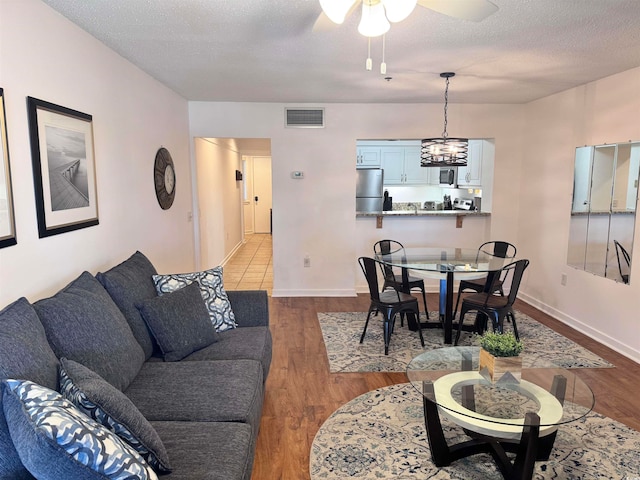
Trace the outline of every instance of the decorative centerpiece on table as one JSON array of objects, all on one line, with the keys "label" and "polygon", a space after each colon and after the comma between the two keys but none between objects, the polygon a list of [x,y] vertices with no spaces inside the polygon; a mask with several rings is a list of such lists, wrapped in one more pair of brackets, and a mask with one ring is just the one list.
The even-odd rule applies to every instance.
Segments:
[{"label": "decorative centerpiece on table", "polygon": [[489,378],[493,382],[519,382],[521,378],[522,358],[519,356],[523,349],[523,343],[515,338],[514,333],[493,333],[487,332],[478,338],[480,346],[479,369],[480,373]]}]

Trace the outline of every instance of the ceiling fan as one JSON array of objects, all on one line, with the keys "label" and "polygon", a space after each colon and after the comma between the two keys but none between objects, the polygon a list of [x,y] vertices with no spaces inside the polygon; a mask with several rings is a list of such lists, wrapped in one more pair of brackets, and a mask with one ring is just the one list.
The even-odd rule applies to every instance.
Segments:
[{"label": "ceiling fan", "polygon": [[373,37],[382,35],[390,29],[390,22],[398,22],[406,18],[413,10],[418,5],[452,17],[475,22],[480,22],[497,11],[498,7],[488,0],[319,0],[323,10],[314,25],[313,31],[323,31],[330,30],[343,22],[362,4],[362,20],[358,29],[361,34],[368,37]]}]

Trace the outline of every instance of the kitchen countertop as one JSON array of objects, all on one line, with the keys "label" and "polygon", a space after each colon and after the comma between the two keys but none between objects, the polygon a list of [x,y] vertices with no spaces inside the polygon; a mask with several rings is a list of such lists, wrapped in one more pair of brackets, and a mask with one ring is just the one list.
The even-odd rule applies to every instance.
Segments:
[{"label": "kitchen countertop", "polygon": [[490,216],[491,212],[481,212],[462,210],[430,210],[418,209],[417,211],[411,210],[397,210],[373,212],[356,212],[356,217],[374,217],[383,216],[387,217],[392,216],[411,216],[409,217],[431,216]]}]

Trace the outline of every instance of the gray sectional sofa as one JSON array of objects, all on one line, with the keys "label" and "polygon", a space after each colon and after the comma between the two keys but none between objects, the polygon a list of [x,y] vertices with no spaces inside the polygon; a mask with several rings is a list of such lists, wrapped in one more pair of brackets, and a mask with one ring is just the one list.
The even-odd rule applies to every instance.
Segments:
[{"label": "gray sectional sofa", "polygon": [[[95,275],[85,272],[52,297],[30,303],[23,297],[0,311],[0,378],[3,382],[0,413],[0,479],[155,478],[171,480],[250,479],[272,349],[267,296],[263,291],[225,291],[230,307],[217,297],[206,298],[206,276],[191,277],[184,287],[159,295],[156,269],[142,253],[138,252],[110,270]],[[126,442],[122,465],[137,463],[142,457],[155,472],[144,466],[139,475],[118,473],[106,453],[91,461],[110,465],[91,468],[78,452],[60,451],[62,441],[49,438],[38,429],[48,427],[49,410],[77,415],[71,407],[84,408],[84,415],[120,436],[114,440],[111,432],[105,441]],[[214,326],[211,308],[220,308],[226,324],[223,330]],[[173,277],[166,277],[167,285],[175,285]],[[129,453],[132,444],[137,453]],[[81,427],[82,434],[92,436]],[[42,391],[48,392],[44,402]]]}]

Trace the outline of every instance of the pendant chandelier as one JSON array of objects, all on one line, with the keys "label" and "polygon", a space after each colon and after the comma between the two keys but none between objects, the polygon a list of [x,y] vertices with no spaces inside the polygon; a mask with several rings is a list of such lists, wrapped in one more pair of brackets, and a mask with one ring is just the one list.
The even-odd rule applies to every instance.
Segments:
[{"label": "pendant chandelier", "polygon": [[452,72],[445,72],[440,74],[441,77],[446,79],[444,114],[444,129],[441,138],[431,138],[423,139],[421,143],[421,167],[446,166],[467,166],[468,139],[464,138],[449,138],[447,132],[447,120],[448,98],[449,79],[456,75]]}]

